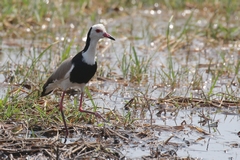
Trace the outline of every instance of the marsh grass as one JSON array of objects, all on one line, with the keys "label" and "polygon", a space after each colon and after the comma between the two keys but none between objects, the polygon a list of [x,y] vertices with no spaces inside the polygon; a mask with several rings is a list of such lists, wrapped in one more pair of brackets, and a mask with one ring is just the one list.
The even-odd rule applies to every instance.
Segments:
[{"label": "marsh grass", "polygon": [[[69,11],[71,10],[70,4],[66,3],[67,5],[63,7],[53,3],[48,4],[42,1],[40,2],[34,2],[25,0],[23,4],[15,3],[11,1],[3,1],[3,14],[2,19],[4,20],[3,27],[9,27],[4,30],[11,31],[6,34],[11,34],[14,32],[12,27],[16,27],[16,24],[21,21],[24,17],[15,17],[16,15],[24,12],[24,16],[33,18],[24,25],[29,26],[32,22],[34,27],[32,30],[38,30],[38,26],[48,18],[50,18],[49,24],[55,23],[66,26],[67,20],[71,15]],[[194,9],[188,17],[180,31],[181,32],[176,32],[170,29],[170,25],[174,24],[176,20],[174,16],[170,16],[166,32],[166,42],[169,55],[167,59],[167,68],[162,68],[154,73],[158,73],[155,77],[160,76],[161,81],[165,84],[168,84],[171,88],[173,90],[179,87],[182,81],[186,79],[184,75],[187,71],[181,70],[174,65],[175,61],[174,51],[178,49],[179,42],[185,43],[190,36],[194,33],[193,26],[193,18]],[[27,87],[31,87],[31,96],[28,97],[33,99],[33,104],[37,97],[36,96],[40,89],[36,84],[44,82],[44,77],[40,73],[39,66],[44,67],[44,72],[51,72],[47,66],[40,63],[47,51],[49,55],[53,54],[52,46],[60,42],[55,42],[50,45],[37,55],[37,49],[34,53],[34,57],[28,57],[26,61],[31,62],[18,65],[16,62],[16,67],[14,75],[15,79],[11,82]],[[222,39],[228,41],[236,39],[237,34],[239,31],[236,26],[231,27],[229,24],[232,22],[232,16],[236,11],[236,1],[231,2],[227,1],[219,4],[222,8],[226,4],[225,10],[220,9],[213,14],[209,21],[209,25],[201,30],[206,32],[206,37],[211,37],[215,39]],[[136,49],[137,48],[133,45],[129,47],[129,53],[122,54],[122,58],[118,59],[121,69],[123,77],[134,83],[141,84],[144,79],[144,76],[149,74],[150,70],[150,65],[154,56],[154,55],[147,57],[139,56],[141,51]],[[239,61],[236,61],[237,65],[230,64],[226,58],[226,54],[222,52],[220,55],[223,66],[216,69],[212,69],[210,60],[208,71],[210,71],[212,75],[212,80],[209,91],[207,93],[207,98],[214,94],[214,89],[217,83],[224,73],[233,74],[235,78],[239,81],[238,70],[239,72]],[[72,46],[73,47],[75,39],[72,39],[69,43],[66,39],[62,44],[64,49],[61,55],[61,61],[62,61],[69,57]],[[163,4],[170,8],[182,10],[187,4],[187,2],[180,2],[174,1],[168,2],[164,1]],[[199,71],[193,76],[190,88],[201,88],[201,84],[203,84],[203,77],[199,76]],[[93,4],[89,1],[81,1],[79,2],[83,7],[79,10],[80,13],[85,10],[84,6],[93,7]],[[136,5],[140,8],[145,5],[153,5],[154,1],[147,2],[143,1],[141,3]],[[7,93],[3,100],[1,100],[1,104],[5,105],[10,96]],[[12,110],[8,107],[7,117],[10,117],[11,113],[10,110],[19,112],[14,105]],[[90,16],[91,21],[96,21],[97,16],[96,12]],[[141,30],[149,34],[142,34],[146,36],[153,36],[148,33],[150,33],[149,28]],[[199,5],[198,10],[208,2],[206,2],[195,2]],[[17,102],[18,96],[22,88],[15,92],[16,97],[12,96]],[[69,32],[69,29],[60,29],[59,33]],[[226,21],[222,24],[220,18],[223,14]],[[122,6],[128,5],[128,2],[120,1],[119,4],[124,5]],[[46,33],[52,33],[53,29],[49,28]],[[175,40],[169,37],[175,36],[176,33],[177,35]],[[24,9],[31,10],[25,14]],[[23,7],[23,10],[17,10],[18,7]],[[97,106],[92,102],[95,111]],[[131,28],[130,30],[133,30],[133,24],[130,24]],[[54,57],[49,56],[50,62]],[[52,10],[52,14],[49,14],[48,10]],[[111,3],[107,8],[116,3]],[[33,81],[30,77],[36,77]],[[202,33],[197,30],[196,34]],[[9,77],[12,71],[9,70]],[[98,75],[107,75],[103,73]],[[84,31],[79,34],[83,35]],[[8,18],[11,14],[12,18]],[[24,49],[19,52],[24,52]],[[35,32],[35,37],[36,35],[38,32]],[[58,20],[57,17],[61,17]],[[46,117],[48,116],[44,115],[42,116]]]},{"label": "marsh grass", "polygon": [[[131,99],[121,104],[113,104],[117,109],[113,111],[110,107],[108,112],[99,105],[98,100],[94,100],[94,93],[87,88],[85,96],[91,103],[84,103],[84,109],[98,111],[111,120],[113,128],[122,128],[127,129],[136,127],[144,119],[151,119],[150,126],[153,127],[155,112],[158,108],[158,103],[167,106],[173,106],[175,118],[183,107],[215,107],[220,109],[226,107],[239,106],[239,90],[236,89],[240,82],[239,69],[240,63],[239,58],[234,58],[238,52],[234,49],[239,38],[239,22],[235,19],[239,12],[238,0],[228,0],[219,2],[190,0],[182,1],[175,0],[171,1],[160,0],[158,4],[152,0],[145,0],[133,2],[123,0],[106,3],[100,3],[96,1],[83,0],[58,3],[54,2],[25,0],[21,2],[4,0],[0,2],[2,9],[0,29],[4,31],[2,39],[15,38],[13,39],[23,38],[30,39],[30,44],[16,45],[18,55],[16,59],[9,57],[10,61],[1,67],[0,74],[4,74],[4,82],[8,86],[4,95],[0,100],[0,122],[10,122],[27,124],[25,129],[21,128],[15,128],[15,133],[21,132],[25,134],[29,130],[33,131],[29,137],[38,137],[38,130],[31,126],[40,126],[43,134],[53,130],[61,135],[62,121],[58,105],[60,91],[55,91],[54,95],[42,98],[39,97],[42,85],[58,64],[73,54],[73,49],[80,51],[83,46],[79,45],[80,37],[85,37],[87,26],[105,20],[114,27],[115,23],[119,26],[113,29],[116,39],[121,39],[119,34],[130,33],[126,37],[127,41],[131,41],[130,46],[124,46],[120,51],[114,50],[117,62],[107,64],[102,62],[106,67],[98,70],[97,75],[105,81],[114,81],[119,88],[116,92],[117,97]],[[84,134],[94,133],[87,138],[110,136],[109,137],[117,136],[126,141],[125,132],[111,131],[101,122],[94,128],[95,132],[79,127],[79,123],[88,123],[95,124],[95,117],[78,113],[79,97],[72,98],[67,96],[64,107],[67,122],[73,132]],[[134,35],[137,23],[127,21],[129,28],[122,30],[124,24],[120,24],[112,19],[108,21],[109,16],[118,19],[137,11],[146,9],[154,11],[160,10],[165,13],[172,12],[167,18],[166,26],[162,27],[165,34],[159,35],[154,23],[147,26],[142,23],[138,26],[142,36]],[[99,144],[88,145],[85,139],[81,145],[92,151],[105,153],[119,158],[115,152],[108,152]],[[164,52],[166,60],[162,68],[154,68],[152,64],[158,52]],[[146,38],[146,43],[152,40],[157,43],[155,50],[146,45],[147,56],[143,54],[143,50],[137,44]],[[185,10],[192,11],[179,26],[180,13]],[[132,92],[127,91],[128,97],[121,89],[125,87],[131,88]],[[186,66],[179,57],[183,56],[187,53]],[[218,47],[225,47],[229,50],[212,50]],[[198,21],[207,21],[206,25],[198,25]],[[194,46],[194,40],[198,41],[202,47]],[[117,107],[125,108],[124,112],[120,113]],[[162,86],[152,90],[151,85]],[[150,97],[154,91],[158,91],[156,96]],[[87,150],[78,146],[73,147],[83,149],[87,155]],[[150,113],[150,118],[146,116],[146,112]],[[118,70],[120,71],[111,76],[113,72]],[[60,145],[62,151],[67,149]],[[77,127],[85,130],[80,132]],[[116,43],[126,43],[120,40]],[[56,154],[51,149],[49,153]],[[23,54],[24,60],[19,59]],[[5,53],[7,49],[1,48]],[[142,131],[138,135],[144,135]],[[69,153],[72,157],[75,153]],[[217,90],[220,85],[221,90]],[[188,88],[183,91],[183,87]],[[229,45],[233,45],[232,49]]]}]

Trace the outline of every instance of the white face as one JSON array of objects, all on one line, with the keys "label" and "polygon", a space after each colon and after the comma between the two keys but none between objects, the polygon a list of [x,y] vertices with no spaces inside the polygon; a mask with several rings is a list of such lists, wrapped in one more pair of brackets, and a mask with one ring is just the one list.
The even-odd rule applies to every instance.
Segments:
[{"label": "white face", "polygon": [[99,38],[104,38],[104,33],[106,33],[106,31],[105,27],[101,24],[95,24],[97,25],[93,25],[92,28],[90,36],[92,38],[96,38],[101,39]]},{"label": "white face", "polygon": [[98,39],[103,38],[105,37],[110,39],[115,40],[111,35],[107,33],[105,28],[103,24],[95,24],[97,25],[93,25],[92,28],[90,36],[91,39]]}]

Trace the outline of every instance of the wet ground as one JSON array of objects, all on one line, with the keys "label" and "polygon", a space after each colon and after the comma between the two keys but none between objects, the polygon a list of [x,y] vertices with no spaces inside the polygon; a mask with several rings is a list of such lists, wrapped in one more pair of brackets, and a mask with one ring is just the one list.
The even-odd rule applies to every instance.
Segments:
[{"label": "wet ground", "polygon": [[[97,57],[99,66],[97,76],[90,82],[88,87],[98,111],[103,114],[109,119],[109,123],[104,123],[100,120],[93,120],[86,124],[86,120],[75,122],[79,115],[69,114],[68,119],[68,126],[71,132],[66,144],[62,143],[63,134],[61,121],[50,121],[47,128],[39,123],[34,124],[29,120],[14,121],[16,117],[5,118],[0,123],[1,132],[0,143],[1,151],[0,156],[4,159],[21,156],[30,159],[38,158],[49,159],[57,158],[64,159],[79,158],[114,159],[173,159],[177,157],[184,159],[229,159],[236,160],[240,158],[239,151],[240,146],[239,135],[240,130],[239,87],[239,73],[235,70],[239,62],[239,53],[240,45],[238,41],[234,41],[227,43],[206,38],[200,34],[195,36],[193,30],[204,28],[209,22],[208,18],[198,10],[187,10],[176,12],[155,8],[156,9],[134,10],[128,15],[123,15],[113,19],[103,19],[102,22],[106,22],[108,32],[113,33],[117,42],[111,42],[107,40],[101,41]],[[36,40],[4,38],[2,42],[0,58],[2,68],[0,72],[0,92],[1,104],[9,91],[13,95],[20,87],[24,87],[16,93],[24,97],[33,92],[27,86],[34,86],[38,89],[39,82],[30,79],[35,77],[27,77],[27,83],[19,84],[17,72],[21,71],[19,66],[31,65],[41,50],[46,48],[49,43]],[[60,53],[64,52],[74,33],[79,36],[71,47],[70,55],[74,55],[79,49],[78,42],[82,43],[77,25],[75,30],[66,36],[59,35],[54,38],[61,41],[43,55],[39,60],[36,70],[42,81],[45,79],[44,66],[49,65],[49,72],[57,65],[61,57]],[[41,99],[36,103],[45,108],[47,103],[57,106],[60,92],[56,91],[54,95]],[[76,110],[77,98],[76,94],[70,94],[65,103],[68,114],[72,110]],[[91,108],[93,103],[88,95],[85,99],[85,108]],[[51,111],[58,113],[56,107],[51,107]],[[186,24],[188,33],[182,33]],[[169,22],[173,14],[175,19]],[[139,61],[141,69],[135,62]],[[191,22],[187,22],[191,15]],[[134,54],[138,56],[137,60]],[[52,40],[48,40],[50,44]]]}]

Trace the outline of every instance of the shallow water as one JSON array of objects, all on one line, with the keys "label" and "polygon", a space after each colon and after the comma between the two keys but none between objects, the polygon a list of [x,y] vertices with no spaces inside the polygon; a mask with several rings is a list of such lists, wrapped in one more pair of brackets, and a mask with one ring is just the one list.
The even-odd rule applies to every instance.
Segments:
[{"label": "shallow water", "polygon": [[[88,84],[92,87],[96,87],[100,91],[107,92],[103,93],[93,92],[93,99],[97,105],[105,108],[115,109],[124,115],[129,112],[122,108],[129,100],[136,96],[141,96],[145,93],[149,98],[156,99],[165,97],[172,89],[171,84],[169,80],[163,80],[161,75],[163,70],[167,72],[169,64],[169,57],[171,57],[173,62],[173,70],[178,73],[178,87],[174,88],[173,96],[190,97],[202,98],[202,94],[198,89],[188,88],[192,82],[198,71],[201,81],[202,91],[207,95],[213,82],[213,75],[206,70],[213,64],[212,69],[220,68],[228,65],[233,68],[239,58],[239,46],[232,44],[224,46],[207,46],[203,39],[193,39],[189,47],[181,47],[171,54],[168,50],[166,44],[162,42],[166,40],[166,31],[171,13],[162,11],[154,12],[146,10],[135,13],[129,17],[122,17],[116,20],[107,27],[110,34],[112,30],[117,33],[115,42],[104,41],[101,45],[106,46],[110,45],[108,50],[97,55],[99,64],[99,68],[103,68],[106,75],[109,71],[106,65],[108,63],[115,75],[109,78],[112,80],[100,81],[93,81]],[[239,138],[237,134],[240,130],[240,119],[238,107],[226,109],[207,108],[179,109],[176,116],[172,116],[170,112],[166,112],[166,115],[156,116],[157,111],[155,106],[151,106],[153,118],[153,125],[162,126],[157,130],[151,130],[151,136],[146,139],[132,137],[131,145],[125,145],[119,150],[128,158],[139,158],[150,155],[151,149],[156,150],[157,147],[162,153],[173,150],[175,151],[178,157],[190,157],[204,159],[239,159]],[[41,49],[37,47],[31,47],[30,42],[24,39],[20,40],[15,40],[3,39],[2,44],[2,53],[0,62],[0,66],[15,62],[19,64],[27,63],[31,64],[31,59],[37,56]],[[131,49],[134,45],[139,58],[153,59],[148,66],[149,69],[146,83],[138,85],[129,82],[130,78],[125,76],[125,81],[128,85],[123,85],[117,78],[124,76],[119,66],[124,53],[129,58],[132,53]],[[232,80],[236,81],[232,74],[228,75],[221,77],[217,80],[213,93],[225,92],[231,90],[231,94],[236,97],[240,94],[238,86],[231,85]],[[211,134],[205,135],[192,129],[191,126],[196,126],[209,132],[209,127],[199,125],[200,120],[199,113],[204,113],[214,122],[218,121],[218,127],[210,127]],[[56,52],[49,52],[50,55],[46,54],[41,58],[42,64],[48,64],[48,58],[50,57],[56,61],[51,62],[49,69],[53,69],[60,57]],[[146,110],[143,121],[139,111],[134,111],[134,107],[131,111],[136,113],[137,124],[150,124],[150,114]],[[171,27],[171,32],[177,32],[186,23],[186,16],[179,16],[175,23]],[[0,76],[0,98],[4,97],[7,91],[7,88],[12,86],[5,83],[5,76],[1,71]],[[185,119],[186,123],[183,130],[162,130],[163,125],[168,128],[180,125]],[[175,143],[175,145],[163,144],[170,136],[174,137],[168,142]],[[75,43],[70,53],[73,56],[78,48]],[[87,99],[85,99],[86,106],[91,106],[91,102]],[[219,96],[213,96],[212,99],[219,99]],[[63,51],[62,45],[57,51]],[[34,42],[36,46],[42,42]],[[226,60],[227,64],[223,62],[223,56]],[[139,130],[144,130],[144,127],[139,127]],[[172,41],[177,37],[171,36]],[[238,144],[235,149],[233,144]],[[227,111],[232,114],[226,115]],[[74,137],[71,141],[77,140]],[[98,112],[103,112],[100,108]],[[155,142],[151,145],[149,142]],[[135,19],[136,14],[139,16]],[[12,69],[15,69],[13,64]]]},{"label": "shallow water", "polygon": [[[181,131],[174,134],[173,135],[177,136],[176,140],[170,140],[170,142],[183,143],[185,142],[178,142],[184,139],[190,142],[190,146],[188,147],[181,148],[177,151],[177,155],[181,157],[186,157],[188,156],[197,158],[210,159],[218,159],[216,158],[225,159],[238,159],[239,155],[237,151],[239,150],[239,143],[237,149],[230,146],[239,142],[239,138],[237,134],[239,131],[240,124],[239,126],[240,117],[239,114],[233,115],[224,115],[220,112],[213,108],[199,108],[197,112],[209,112],[209,118],[215,121],[219,121],[218,123],[218,127],[210,127],[210,131],[211,131],[210,135],[205,135],[201,133],[197,133],[196,131],[190,129],[186,129],[186,131]],[[194,114],[190,114],[191,109],[186,110],[180,110],[175,120],[168,119],[164,122],[157,120],[155,124],[161,125],[159,124],[173,126],[177,124],[179,125],[184,119],[187,124],[191,124],[191,125],[199,127],[208,132],[209,129],[208,126],[203,126],[199,125],[200,117],[199,119],[198,113]],[[203,139],[199,141],[196,140],[201,137],[203,137]],[[161,138],[165,138],[161,136]],[[168,134],[166,137],[167,138]]]}]

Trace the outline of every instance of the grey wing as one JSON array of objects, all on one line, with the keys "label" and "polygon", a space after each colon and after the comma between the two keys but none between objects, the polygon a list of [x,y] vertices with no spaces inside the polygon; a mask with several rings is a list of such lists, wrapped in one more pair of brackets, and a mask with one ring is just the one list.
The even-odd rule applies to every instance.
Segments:
[{"label": "grey wing", "polygon": [[63,79],[70,70],[72,66],[72,61],[71,63],[72,58],[71,57],[69,58],[64,61],[63,62],[53,73],[49,78],[50,81],[60,80]]},{"label": "grey wing", "polygon": [[60,66],[56,69],[48,79],[46,83],[44,84],[42,94],[41,92],[41,96],[44,96],[50,94],[53,90],[55,88],[48,88],[49,85],[57,81],[61,80],[65,78],[67,78],[68,75],[70,71],[72,66],[72,61],[71,63],[72,57],[69,58],[62,62]]}]

